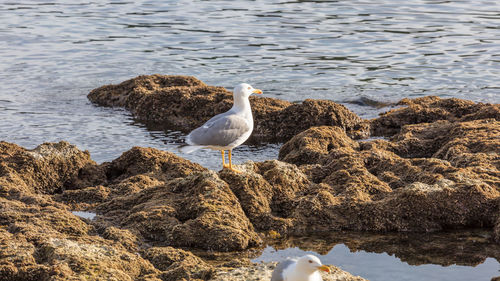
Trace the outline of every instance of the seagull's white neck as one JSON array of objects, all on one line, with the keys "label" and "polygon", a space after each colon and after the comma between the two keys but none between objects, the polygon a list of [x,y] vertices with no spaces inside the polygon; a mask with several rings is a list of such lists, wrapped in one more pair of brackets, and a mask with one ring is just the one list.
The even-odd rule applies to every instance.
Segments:
[{"label": "seagull's white neck", "polygon": [[253,124],[253,120],[252,113],[250,103],[248,97],[238,96],[233,96],[233,106],[231,110],[236,113],[243,115],[244,118],[251,119]]}]

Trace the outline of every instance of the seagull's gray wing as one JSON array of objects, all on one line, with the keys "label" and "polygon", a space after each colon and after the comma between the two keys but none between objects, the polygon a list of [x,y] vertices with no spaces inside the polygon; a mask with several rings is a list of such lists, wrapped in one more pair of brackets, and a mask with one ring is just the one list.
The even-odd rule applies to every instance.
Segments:
[{"label": "seagull's gray wing", "polygon": [[214,117],[208,121],[202,126],[194,130],[188,135],[187,139],[190,144],[194,145],[211,146],[209,145],[218,146],[227,146],[235,141],[244,134],[250,130],[250,127],[246,119],[237,115],[231,114],[223,114]]},{"label": "seagull's gray wing", "polygon": [[286,260],[281,262],[277,265],[272,274],[271,281],[284,281],[284,277],[283,275],[285,268],[286,268],[296,262],[295,261],[290,259],[289,259]]}]

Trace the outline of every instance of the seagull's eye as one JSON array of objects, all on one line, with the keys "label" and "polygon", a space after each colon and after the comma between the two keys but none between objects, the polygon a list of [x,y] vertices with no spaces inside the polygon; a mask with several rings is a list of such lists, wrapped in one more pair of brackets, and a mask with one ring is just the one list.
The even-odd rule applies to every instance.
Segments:
[{"label": "seagull's eye", "polygon": [[252,89],[250,88],[252,87],[248,87],[248,90]]},{"label": "seagull's eye", "polygon": [[310,263],[312,263],[312,260],[307,261]]}]

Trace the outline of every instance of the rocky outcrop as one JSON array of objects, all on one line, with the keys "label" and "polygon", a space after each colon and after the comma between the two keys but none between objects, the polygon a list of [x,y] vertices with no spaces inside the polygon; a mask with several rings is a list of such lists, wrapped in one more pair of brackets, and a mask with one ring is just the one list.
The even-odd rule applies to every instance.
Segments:
[{"label": "rocky outcrop", "polygon": [[102,174],[97,173],[84,178],[86,182],[82,182],[82,175],[88,170],[98,165],[90,159],[90,155],[87,151],[83,152],[79,150],[74,146],[66,142],[60,142],[56,144],[46,143],[39,146],[32,150],[29,150],[7,142],[0,142],[0,196],[12,197],[24,193],[53,194],[66,189],[73,189],[81,186],[92,185],[101,181]]},{"label": "rocky outcrop", "polygon": [[194,174],[185,178],[178,178],[160,185],[147,188],[131,195],[120,196],[98,206],[98,211],[103,214],[99,218],[100,222],[106,225],[110,224],[121,228],[128,229],[145,240],[160,245],[167,245],[179,247],[192,247],[207,250],[228,251],[241,250],[258,245],[261,241],[243,211],[237,199],[224,181],[220,180],[214,172],[207,171]]},{"label": "rocky outcrop", "polygon": [[170,247],[151,247],[144,251],[143,257],[147,259],[158,269],[162,271],[159,277],[164,281],[191,280],[207,280],[211,278],[215,271],[214,268],[206,263],[198,257],[187,251]]},{"label": "rocky outcrop", "polygon": [[[329,203],[318,202],[308,207],[316,206],[313,220],[324,219],[314,223],[315,228],[328,221],[333,225],[348,229],[387,231],[433,231],[451,228],[484,226],[492,228],[498,215],[498,202],[500,182],[500,164],[498,154],[500,150],[500,122],[495,119],[483,119],[464,122],[441,121],[404,126],[390,141],[384,140],[362,141],[353,145],[348,136],[337,130],[327,127],[312,128],[296,136],[283,146],[280,152],[280,158],[299,165],[313,183],[323,185],[322,192],[329,191]],[[308,156],[313,154],[318,156],[312,162]],[[306,207],[301,215],[306,213]]]},{"label": "rocky outcrop", "polygon": [[323,126],[319,127],[313,127],[295,136],[280,148],[279,157],[280,160],[298,165],[307,164],[313,164],[321,162],[328,154],[332,149],[338,149],[343,147],[348,148],[355,149],[359,148],[359,144],[347,136],[344,130],[339,127],[327,126]]},{"label": "rocky outcrop", "polygon": [[39,199],[38,202],[25,196],[23,202],[15,200],[0,199],[0,279],[5,280],[68,280],[73,278],[92,280],[102,279],[137,280],[157,273],[156,269],[148,262],[139,256],[127,250],[117,243],[103,239],[93,234],[93,226],[76,216],[65,210],[64,206],[47,200]]},{"label": "rocky outcrop", "polygon": [[[253,98],[255,113],[261,120],[256,126],[256,136],[264,141],[271,131],[281,140],[289,140],[281,148],[278,160],[247,163],[238,167],[242,173],[223,170],[215,173],[171,153],[149,148],[135,147],[113,161],[99,164],[92,161],[89,154],[66,142],[43,144],[32,150],[4,142],[0,142],[0,280],[66,280],[75,278],[121,280],[223,280],[258,272],[256,279],[272,272],[272,265],[251,265],[246,250],[258,247],[270,239],[286,236],[303,236],[340,230],[418,232],[428,232],[473,227],[493,229],[494,239],[500,240],[500,123],[497,105],[480,104],[454,99],[426,98],[402,101],[407,107],[395,109],[374,120],[364,121],[333,102],[308,100],[298,105],[272,99]],[[173,125],[191,128],[213,115],[215,110],[223,111],[231,107],[231,94],[222,88],[207,86],[193,77],[157,76],[139,77],[114,86],[105,86],[92,92],[90,96],[94,101],[111,106],[127,106],[136,116],[157,122],[168,120]],[[90,210],[98,213],[94,220],[77,217],[69,210]],[[367,131],[368,125],[374,134],[391,137],[354,141]],[[227,262],[216,260],[220,255],[237,258]],[[369,240],[360,249],[377,248]],[[393,250],[397,254],[405,255],[405,250]]]},{"label": "rocky outcrop", "polygon": [[403,107],[391,110],[383,114],[371,122],[371,130],[373,136],[390,136],[398,133],[403,126],[411,124],[432,123],[441,120],[445,120],[451,122],[460,122],[492,118],[500,121],[500,104],[491,104],[475,103],[471,101],[454,98],[444,99],[434,96],[427,96],[422,98],[410,99],[406,98],[396,104]]},{"label": "rocky outcrop", "polygon": [[[92,90],[88,96],[89,100],[99,105],[124,107],[140,120],[153,123],[187,132],[201,125],[216,114],[224,112],[230,109],[232,105],[232,93],[221,87],[208,86],[194,77],[188,76],[158,75],[145,75],[128,80],[117,85],[108,85]],[[272,98],[251,96],[250,100],[254,117],[254,130],[250,140],[256,142],[284,142],[309,127],[322,125],[337,126],[351,134],[360,135],[366,134],[367,128],[360,118],[342,105],[326,100],[306,100],[298,105],[282,100]]]}]

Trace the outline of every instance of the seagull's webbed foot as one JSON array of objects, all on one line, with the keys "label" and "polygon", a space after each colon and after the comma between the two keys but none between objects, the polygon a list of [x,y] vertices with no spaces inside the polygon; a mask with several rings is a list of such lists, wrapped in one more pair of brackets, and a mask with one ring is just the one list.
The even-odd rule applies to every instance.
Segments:
[{"label": "seagull's webbed foot", "polygon": [[238,173],[242,173],[243,172],[233,167],[228,167],[228,169],[234,172]]}]

